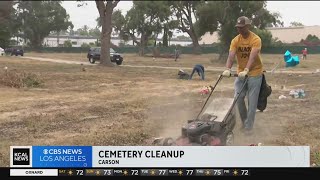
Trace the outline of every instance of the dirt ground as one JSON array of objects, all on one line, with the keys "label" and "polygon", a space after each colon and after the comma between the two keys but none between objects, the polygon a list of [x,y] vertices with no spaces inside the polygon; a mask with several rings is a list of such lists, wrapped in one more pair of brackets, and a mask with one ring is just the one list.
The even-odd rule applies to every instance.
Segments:
[{"label": "dirt ground", "polygon": [[[18,57],[0,57],[0,74],[5,73],[4,67],[8,67],[8,70],[25,71],[39,75],[43,82],[43,86],[36,88],[13,88],[0,84],[0,166],[9,166],[9,146],[36,145],[91,145],[96,146],[119,145],[150,145],[150,140],[155,137],[179,136],[182,127],[190,119],[195,118],[208,95],[198,93],[204,86],[213,85],[221,72],[215,71],[206,71],[206,81],[201,81],[197,73],[191,81],[177,79],[177,69],[139,68],[120,66],[113,67],[85,66],[85,72],[82,65],[44,62]],[[313,73],[320,69],[320,55],[311,55],[295,68],[285,69],[282,55],[262,55],[266,70],[271,70],[280,62],[279,68],[274,74],[268,73],[266,77],[268,82],[272,87],[274,93],[269,97],[267,110],[262,113],[258,112],[256,116],[254,135],[246,136],[239,132],[240,119],[238,119],[234,130],[235,138],[235,145],[246,145],[254,143],[263,143],[263,145],[292,145],[296,146],[305,145],[311,147],[311,164],[317,162],[316,152],[320,152],[320,129],[319,118],[320,90],[319,73]],[[154,65],[168,67],[188,67],[192,68],[194,64],[202,64],[207,68],[223,68],[224,64],[217,61],[217,54],[195,55],[184,55],[176,62],[172,59],[144,57],[140,57],[134,54],[124,54],[124,65]],[[45,54],[35,53],[26,53],[25,56],[51,58],[73,61],[87,62],[86,54],[50,53]],[[233,96],[233,78],[226,78],[220,83],[216,90],[215,96]],[[305,89],[306,97],[302,99],[294,99],[288,96],[291,89]],[[284,73],[289,70],[306,73]],[[287,99],[279,99],[279,95],[286,95]]]}]

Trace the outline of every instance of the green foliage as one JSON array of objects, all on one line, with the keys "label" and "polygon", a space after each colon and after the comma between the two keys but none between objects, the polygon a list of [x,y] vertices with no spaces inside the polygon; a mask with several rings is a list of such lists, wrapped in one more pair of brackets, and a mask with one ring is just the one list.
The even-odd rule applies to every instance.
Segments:
[{"label": "green foliage", "polygon": [[[228,52],[228,50],[231,40],[238,34],[235,27],[236,21],[238,17],[242,16],[246,16],[252,20],[252,28],[257,29],[264,29],[270,26],[282,26],[283,24],[279,19],[280,15],[276,13],[270,13],[266,8],[266,1],[212,1],[201,4],[197,7],[197,13],[199,20],[197,27],[198,28],[196,32],[200,36],[204,35],[207,32],[214,33],[212,32],[218,31],[221,52],[220,53],[220,60],[222,55]],[[271,44],[270,34],[268,32],[260,31],[264,39],[266,39],[265,45]]]},{"label": "green foliage", "polygon": [[293,21],[295,22],[291,22],[290,25],[292,27],[298,27],[305,26],[300,22],[299,22]]},{"label": "green foliage", "polygon": [[69,20],[69,16],[66,11],[61,5],[61,1],[19,1],[17,7],[18,11],[17,12],[17,22],[19,22],[19,29],[21,33],[21,37],[25,38],[29,40],[32,47],[41,47],[43,39],[51,33],[49,32],[55,31],[59,32],[63,30],[67,30],[69,28],[73,28],[72,24]]},{"label": "green foliage", "polygon": [[175,20],[166,20],[163,24],[163,46],[168,47],[169,44],[168,43],[171,39],[173,35],[173,30],[177,29],[179,25],[179,21]]},{"label": "green foliage", "polygon": [[264,29],[260,30],[262,29],[253,29],[252,31],[258,35],[261,39],[262,45],[262,47],[270,47],[272,44],[272,35],[270,31]]},{"label": "green foliage", "polygon": [[65,40],[67,41],[64,41],[63,47],[72,47],[72,44],[70,40]]},{"label": "green foliage", "polygon": [[0,47],[5,48],[9,46],[10,44],[10,40],[13,35],[17,33],[18,29],[16,13],[15,8],[14,10],[13,5],[16,3],[12,1],[0,1]]},{"label": "green foliage", "polygon": [[271,46],[274,47],[281,47],[285,45],[281,42],[283,41],[281,41],[276,37],[274,38],[272,38],[271,42]]},{"label": "green foliage", "polygon": [[[177,24],[177,29],[178,27],[179,31],[188,33],[193,42],[194,52],[197,54],[201,53],[200,52],[200,47],[198,42],[200,31],[203,30],[198,28],[199,24],[198,7],[205,4],[205,2],[203,1],[169,1],[171,10]],[[215,12],[211,11],[207,13],[213,13]],[[193,17],[195,17],[195,21],[194,22]]]},{"label": "green foliage", "polygon": [[153,46],[155,42],[155,40],[153,39],[149,39],[147,45],[148,46]]},{"label": "green foliage", "polygon": [[27,73],[23,79],[22,78],[22,82],[24,86],[29,88],[32,87],[42,87],[40,86],[44,83],[43,82],[39,77],[38,75],[30,73]]},{"label": "green foliage", "polygon": [[91,29],[90,29],[88,34],[91,36],[96,38],[99,39],[101,35],[101,33],[100,29],[96,27],[97,28]]},{"label": "green foliage", "polygon": [[306,41],[313,42],[319,42],[320,41],[318,37],[316,35],[312,35],[310,34],[306,37]]},{"label": "green foliage", "polygon": [[[155,39],[157,35],[161,33],[163,28],[163,23],[168,22],[170,14],[171,14],[168,1],[133,1],[133,6],[127,13],[125,17],[125,24],[120,28],[116,27],[117,30],[121,29],[120,34],[123,37],[131,37],[135,43],[137,43],[140,47],[142,49],[148,45],[148,40],[152,38]],[[137,36],[142,36],[139,42],[135,37]],[[139,54],[144,55],[143,51]],[[123,18],[117,18],[121,20]]]},{"label": "green foliage", "polygon": [[90,28],[86,25],[83,26],[83,27],[76,30],[76,34],[83,36],[89,36],[89,32]]},{"label": "green foliage", "polygon": [[81,45],[81,48],[90,48],[92,46],[88,45],[90,44],[84,43]]},{"label": "green foliage", "polygon": [[320,167],[320,152],[316,152],[315,154],[314,152],[315,161],[315,165],[319,167]]},{"label": "green foliage", "polygon": [[123,27],[126,22],[126,20],[124,16],[122,15],[121,10],[117,10],[113,12],[112,17],[112,26],[116,32],[120,32],[123,28]]}]

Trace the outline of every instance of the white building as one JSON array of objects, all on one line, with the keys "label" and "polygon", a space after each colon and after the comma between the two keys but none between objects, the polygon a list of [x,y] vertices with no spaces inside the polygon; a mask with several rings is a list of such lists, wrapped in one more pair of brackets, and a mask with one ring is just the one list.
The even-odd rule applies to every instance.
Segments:
[{"label": "white building", "polygon": [[72,44],[73,47],[81,47],[82,44],[85,43],[87,44],[94,43],[98,40],[97,39],[93,37],[77,36],[72,36],[60,35],[59,38],[59,46],[58,43],[58,37],[55,35],[49,35],[48,37],[44,38],[43,44],[44,46],[53,47],[63,46],[64,42],[70,40]]},{"label": "white building", "polygon": [[[284,43],[289,43],[300,42],[302,38],[303,39],[307,39],[306,38],[309,34],[314,35],[315,35],[320,38],[320,26],[304,26],[300,27],[287,27],[271,28],[267,28],[271,33],[273,37],[273,38],[277,38]],[[214,32],[211,36],[210,33],[207,33],[203,36],[202,36],[200,41],[199,42],[200,45],[205,44],[209,44],[216,43],[219,41],[217,32]]]},{"label": "white building", "polygon": [[[59,38],[59,45],[62,46],[63,46],[64,42],[70,40],[72,44],[72,47],[82,47],[80,46],[84,43],[88,44],[92,43],[94,44],[98,39],[94,38],[96,37],[80,36],[72,36],[60,35]],[[56,35],[51,35],[45,38],[44,37],[43,45],[47,45],[49,47],[58,47],[57,39],[58,39]],[[170,41],[170,45],[176,45],[187,46],[192,44],[192,42],[190,39],[189,41],[187,40],[181,41],[183,40],[173,40],[175,41]],[[112,43],[117,46],[121,43],[128,45],[133,45],[133,41],[131,40],[127,42],[125,42],[122,40],[116,37],[112,37],[111,40]],[[159,39],[158,38],[157,43],[161,42],[163,41]]]}]

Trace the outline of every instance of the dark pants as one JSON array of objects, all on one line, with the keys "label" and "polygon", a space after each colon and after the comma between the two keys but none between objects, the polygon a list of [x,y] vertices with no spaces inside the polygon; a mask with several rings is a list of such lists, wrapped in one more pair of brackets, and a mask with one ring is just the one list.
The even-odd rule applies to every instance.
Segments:
[{"label": "dark pants", "polygon": [[179,55],[177,51],[175,54],[175,60],[176,62],[179,57]]},{"label": "dark pants", "polygon": [[307,55],[303,55],[303,59],[307,59]]},{"label": "dark pants", "polygon": [[201,78],[203,81],[205,77],[204,73],[204,69],[203,71],[202,68],[198,66],[194,67],[192,72],[190,76],[190,79],[192,79],[193,75],[195,72],[196,70],[198,74],[198,75],[202,77]]}]

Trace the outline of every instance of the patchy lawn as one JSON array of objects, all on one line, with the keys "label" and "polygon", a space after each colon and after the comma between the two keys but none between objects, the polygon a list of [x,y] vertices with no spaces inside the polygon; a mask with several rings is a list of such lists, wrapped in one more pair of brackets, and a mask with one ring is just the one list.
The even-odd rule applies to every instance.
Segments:
[{"label": "patchy lawn", "polygon": [[[206,71],[206,81],[200,81],[197,73],[191,81],[180,80],[176,79],[177,69],[138,68],[118,66],[113,68],[97,66],[85,66],[85,72],[82,65],[60,64],[23,59],[19,57],[0,57],[0,74],[5,73],[4,67],[8,67],[8,71],[13,71],[37,74],[43,83],[40,87],[29,87],[13,88],[0,83],[0,166],[9,166],[9,146],[30,145],[92,145],[96,146],[117,145],[147,145],[153,137],[164,136],[176,136],[180,134],[181,126],[197,115],[207,96],[200,95],[199,91],[203,86],[212,85],[216,80],[220,72]],[[262,113],[257,113],[255,124],[255,135],[248,138],[239,132],[239,118],[235,130],[235,145],[244,145],[261,142],[265,145],[306,145],[311,147],[311,163],[315,163],[318,156],[316,153],[320,151],[320,129],[319,118],[320,90],[319,73],[309,74],[297,74],[279,73],[275,74],[267,74],[268,83],[272,86],[273,92],[268,101],[268,109]],[[124,54],[126,65],[156,65],[161,66],[188,67],[192,68],[193,64],[201,63],[208,67],[223,67],[224,65],[216,61],[217,55],[211,54],[198,56],[190,55],[182,55],[177,63],[172,59],[158,58],[154,61],[152,57],[139,57],[133,54]],[[87,62],[86,54],[49,53],[51,54],[26,53],[26,57],[30,56],[79,61]],[[310,55],[308,59],[292,70],[316,71],[320,64],[316,55]],[[266,69],[271,71],[280,61],[280,69],[285,68],[281,55],[263,55],[263,59]],[[228,94],[232,98],[233,90],[233,78],[227,78],[222,81],[217,88],[216,96]],[[306,97],[302,99],[277,99],[281,95],[288,96],[290,90],[300,88],[306,90]]]}]

